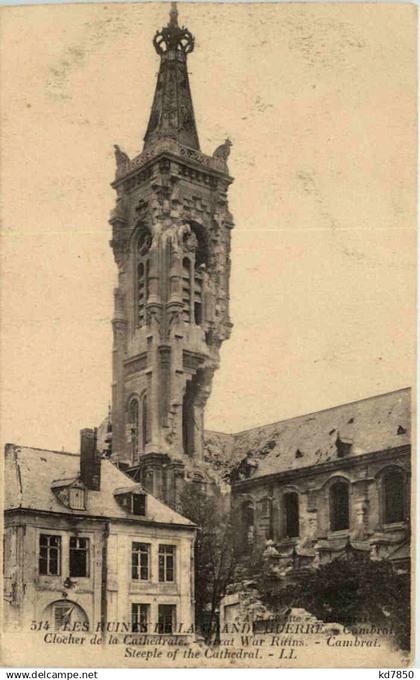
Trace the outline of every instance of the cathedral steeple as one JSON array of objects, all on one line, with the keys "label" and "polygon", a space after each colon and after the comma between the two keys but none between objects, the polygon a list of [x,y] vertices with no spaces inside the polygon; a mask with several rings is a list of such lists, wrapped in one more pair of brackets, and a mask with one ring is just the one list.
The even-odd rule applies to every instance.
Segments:
[{"label": "cathedral steeple", "polygon": [[187,67],[187,55],[194,50],[194,38],[188,29],[178,26],[178,13],[175,2],[171,2],[170,22],[154,35],[153,44],[160,57],[160,66],[152,108],[146,133],[144,138],[145,148],[159,139],[169,138],[174,139],[184,145],[193,149],[200,150],[189,83]]},{"label": "cathedral steeple", "polygon": [[143,152],[131,159],[115,144],[116,175],[113,185],[118,195],[110,220],[113,230],[111,243],[118,268],[118,286],[115,291],[112,419],[112,458],[152,493],[173,505],[177,503],[185,481],[191,479],[207,484],[203,448],[205,404],[210,393],[213,375],[219,365],[221,344],[229,337],[232,326],[229,315],[230,244],[233,219],[228,207],[228,188],[232,181],[227,165],[231,144],[229,140],[218,146],[211,156],[200,152],[189,86],[186,61],[195,41],[187,29],[178,25],[177,10],[173,3],[168,25],[155,35],[153,43],[161,59],[159,75]]}]

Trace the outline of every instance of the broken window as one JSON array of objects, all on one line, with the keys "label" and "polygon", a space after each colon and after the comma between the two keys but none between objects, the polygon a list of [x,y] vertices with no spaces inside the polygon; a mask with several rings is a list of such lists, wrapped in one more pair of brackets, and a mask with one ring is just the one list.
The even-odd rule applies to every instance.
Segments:
[{"label": "broken window", "polygon": [[87,577],[89,574],[89,538],[74,537],[70,537],[69,567],[70,577]]},{"label": "broken window", "polygon": [[336,481],[330,488],[330,527],[332,531],[337,531],[349,529],[349,487],[347,482],[341,481]]}]

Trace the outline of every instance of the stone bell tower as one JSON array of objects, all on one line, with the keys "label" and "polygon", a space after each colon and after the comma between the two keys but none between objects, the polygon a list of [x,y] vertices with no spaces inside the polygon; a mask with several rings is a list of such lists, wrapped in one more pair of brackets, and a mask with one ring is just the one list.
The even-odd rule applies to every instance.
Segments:
[{"label": "stone bell tower", "polygon": [[115,309],[113,323],[112,455],[114,460],[155,495],[174,505],[184,478],[206,483],[206,470],[202,460],[205,405],[211,390],[212,377],[219,364],[219,352],[222,342],[229,337],[232,326],[229,315],[230,242],[233,223],[228,207],[227,190],[232,181],[226,163],[231,145],[228,139],[210,157],[200,151],[187,70],[187,57],[194,49],[194,38],[186,28],[179,26],[176,5],[172,3],[169,24],[156,34],[152,42],[160,59],[160,67],[149,121],[141,154],[131,159],[116,145],[116,178],[112,185],[118,195],[110,219],[113,231],[111,244],[118,268],[118,286],[115,290]]}]

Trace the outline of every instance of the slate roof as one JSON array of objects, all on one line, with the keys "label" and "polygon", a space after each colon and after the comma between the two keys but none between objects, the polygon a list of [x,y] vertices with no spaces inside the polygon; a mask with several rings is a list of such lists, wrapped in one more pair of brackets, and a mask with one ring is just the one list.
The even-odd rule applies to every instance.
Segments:
[{"label": "slate roof", "polygon": [[61,480],[78,478],[80,466],[80,454],[54,451],[7,444],[5,450],[4,478],[5,482],[5,497],[4,508],[8,510],[21,508],[72,515],[81,515],[120,519],[130,518],[135,520],[193,527],[194,524],[146,492],[147,498],[147,513],[145,517],[134,516],[126,512],[118,503],[114,496],[115,490],[127,489],[138,490],[139,485],[118,469],[108,460],[101,459],[101,491],[87,491],[86,510],[72,510],[59,501],[52,489],[53,483]]},{"label": "slate roof", "polygon": [[345,458],[349,458],[372,452],[382,451],[410,444],[410,418],[411,414],[410,389],[406,388],[397,391],[357,401],[230,435],[213,432],[206,432],[205,459],[209,461],[216,457],[216,450],[219,449],[219,466],[226,476],[244,459],[257,464],[251,476],[255,478],[319,464],[338,459],[337,439],[348,443],[351,447]]}]

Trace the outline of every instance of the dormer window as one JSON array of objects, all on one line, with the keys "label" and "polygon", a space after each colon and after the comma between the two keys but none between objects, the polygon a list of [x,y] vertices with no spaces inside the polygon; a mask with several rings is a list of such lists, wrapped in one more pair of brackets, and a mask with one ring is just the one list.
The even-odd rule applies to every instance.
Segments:
[{"label": "dormer window", "polygon": [[114,492],[114,495],[119,505],[128,513],[137,516],[146,516],[146,495],[141,488],[139,484],[138,487],[119,489]]},{"label": "dormer window", "polygon": [[78,510],[86,510],[85,497],[86,494],[85,489],[79,487],[70,487],[69,492],[69,505],[71,509]]},{"label": "dormer window", "polygon": [[130,512],[135,515],[145,516],[146,512],[146,496],[143,494],[130,494]]},{"label": "dormer window", "polygon": [[52,484],[51,488],[57,499],[68,508],[77,511],[82,511],[86,510],[86,488],[80,479],[55,480]]},{"label": "dormer window", "polygon": [[350,454],[352,445],[352,441],[348,439],[341,439],[339,434],[337,435],[336,444],[337,454],[338,458],[346,457],[346,456]]}]

